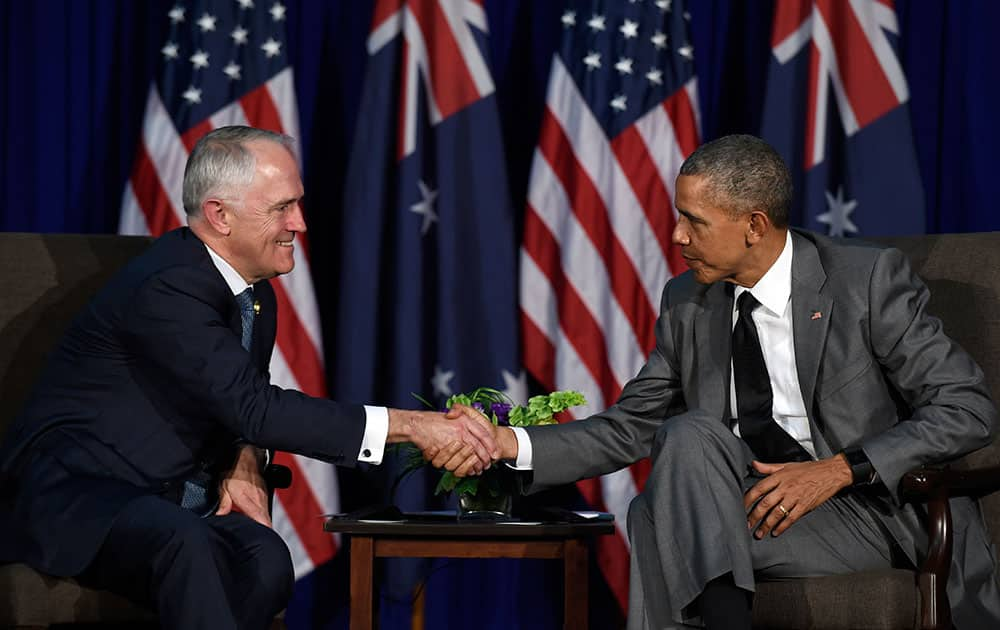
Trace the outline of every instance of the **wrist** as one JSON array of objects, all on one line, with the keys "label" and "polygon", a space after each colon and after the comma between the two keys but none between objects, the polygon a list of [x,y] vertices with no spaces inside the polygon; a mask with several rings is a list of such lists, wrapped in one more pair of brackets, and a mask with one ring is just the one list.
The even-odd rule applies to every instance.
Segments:
[{"label": "wrist", "polygon": [[849,447],[838,453],[837,457],[842,458],[850,470],[850,486],[870,485],[875,482],[876,474],[874,468],[864,451],[859,447]]},{"label": "wrist", "polygon": [[518,443],[514,430],[507,426],[498,427],[497,436],[497,441],[500,448],[500,460],[516,461],[518,454]]}]

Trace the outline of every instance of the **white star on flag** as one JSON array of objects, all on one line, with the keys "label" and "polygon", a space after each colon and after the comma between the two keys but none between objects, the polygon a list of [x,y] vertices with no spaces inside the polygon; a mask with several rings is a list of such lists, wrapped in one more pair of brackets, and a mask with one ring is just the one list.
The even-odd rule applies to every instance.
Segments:
[{"label": "white star on flag", "polygon": [[604,16],[595,14],[587,23],[588,27],[595,32],[599,31],[603,31],[606,29],[605,20]]},{"label": "white star on flag", "polygon": [[242,67],[234,62],[230,62],[224,69],[223,72],[232,80],[239,80],[241,76],[240,72]]},{"label": "white star on flag", "polygon": [[508,397],[515,405],[525,405],[527,402],[527,395],[528,389],[526,372],[522,370],[516,376],[507,370],[502,370],[502,377],[505,385],[502,393]]},{"label": "white star on flag", "polygon": [[576,25],[576,11],[568,11],[563,14],[561,18],[561,22],[565,28],[568,28]]},{"label": "white star on flag", "polygon": [[240,5],[241,9],[248,9],[253,8],[254,4],[253,5],[253,0],[237,0],[238,4]]},{"label": "white star on flag", "polygon": [[677,49],[678,54],[685,58],[689,60],[693,60],[693,48],[690,44],[686,44]]},{"label": "white star on flag", "polygon": [[662,77],[662,71],[657,69],[652,69],[646,73],[645,77],[652,83],[656,85],[662,85],[663,82]]},{"label": "white star on flag", "polygon": [[267,54],[265,55],[269,58],[274,57],[280,54],[281,43],[277,41],[273,38],[269,38],[261,45],[261,49]]},{"label": "white star on flag", "polygon": [[627,19],[625,19],[623,24],[619,29],[623,36],[627,39],[634,38],[638,36],[638,22],[634,22]]},{"label": "white star on flag", "polygon": [[209,55],[204,50],[199,50],[189,58],[192,64],[196,69],[201,68],[205,68],[209,65],[208,61]]},{"label": "white star on flag", "polygon": [[203,32],[215,31],[217,18],[206,13],[197,21],[197,23]]},{"label": "white star on flag", "polygon": [[430,189],[422,180],[418,180],[418,185],[422,197],[421,201],[411,205],[410,211],[423,216],[423,220],[421,228],[422,235],[426,235],[432,224],[439,219],[434,210],[434,201],[438,195],[438,191]]},{"label": "white star on flag", "polygon": [[829,226],[828,235],[842,237],[848,232],[855,233],[859,231],[857,227],[849,218],[858,205],[856,200],[845,200],[843,186],[838,186],[836,199],[829,191],[825,192],[828,208],[828,212],[818,215],[816,220]]},{"label": "white star on flag", "polygon": [[658,31],[651,37],[651,41],[658,50],[662,50],[666,47],[667,39],[667,35]]},{"label": "white star on flag", "polygon": [[168,16],[172,23],[176,24],[184,21],[185,9],[180,6],[175,6],[168,12]]},{"label": "white star on flag", "polygon": [[626,103],[627,101],[627,95],[616,95],[610,102],[610,106],[614,109],[618,111],[625,111],[627,107]]},{"label": "white star on flag", "polygon": [[191,86],[181,96],[187,101],[192,104],[197,104],[201,102],[201,90]]},{"label": "white star on flag", "polygon": [[231,33],[231,37],[236,45],[243,45],[247,44],[249,31],[241,26],[237,26]]},{"label": "white star on flag", "polygon": [[671,0],[656,0],[655,5],[662,11],[670,11],[671,7]]},{"label": "white star on flag", "polygon": [[632,66],[633,60],[630,58],[621,58],[614,66],[617,71],[622,75],[627,74],[633,74]]},{"label": "white star on flag", "polygon": [[161,52],[165,58],[170,59],[174,59],[178,58],[178,45],[172,42],[168,42],[161,50]]},{"label": "white star on flag", "polygon": [[285,18],[286,8],[285,6],[279,3],[275,3],[269,11],[272,17],[275,22],[281,21]]},{"label": "white star on flag", "polygon": [[435,365],[434,374],[431,379],[431,384],[435,395],[439,395],[443,397],[447,397],[451,396],[453,392],[451,388],[450,382],[454,377],[454,371],[443,371],[439,365]]},{"label": "white star on flag", "polygon": [[584,57],[584,64],[587,66],[588,70],[595,70],[601,67],[600,57],[600,53],[596,52],[591,52]]}]

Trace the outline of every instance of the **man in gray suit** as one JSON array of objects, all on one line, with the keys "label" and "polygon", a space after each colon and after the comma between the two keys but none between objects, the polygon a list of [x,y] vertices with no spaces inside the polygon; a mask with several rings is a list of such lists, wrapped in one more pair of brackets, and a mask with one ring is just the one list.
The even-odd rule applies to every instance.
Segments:
[{"label": "man in gray suit", "polygon": [[[991,442],[999,421],[978,365],[942,331],[941,322],[925,313],[929,292],[899,251],[857,242],[838,241],[787,227],[792,184],[785,164],[771,146],[752,136],[729,136],[701,146],[683,164],[676,185],[677,224],[672,237],[691,269],[666,284],[656,329],[656,346],[611,409],[569,424],[498,431],[503,458],[533,470],[532,490],[604,474],[651,455],[654,467],[642,494],[630,506],[628,525],[632,558],[629,628],[662,628],[704,623],[709,628],[749,628],[754,579],[825,575],[919,563],[926,551],[927,537],[915,508],[898,502],[900,476],[913,467],[953,459]],[[977,503],[965,498],[952,501],[956,550],[948,593],[958,628],[1000,627],[1000,606],[992,555]]]}]

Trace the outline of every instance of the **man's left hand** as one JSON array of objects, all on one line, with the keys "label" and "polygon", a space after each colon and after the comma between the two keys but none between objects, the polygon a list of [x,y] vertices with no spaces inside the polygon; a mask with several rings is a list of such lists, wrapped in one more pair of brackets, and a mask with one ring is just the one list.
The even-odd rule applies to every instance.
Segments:
[{"label": "man's left hand", "polygon": [[260,472],[258,448],[244,444],[234,465],[220,483],[220,505],[215,515],[225,515],[235,510],[268,527],[273,527],[268,509],[268,494],[266,484]]},{"label": "man's left hand", "polygon": [[819,461],[769,464],[756,461],[752,463],[754,469],[767,476],[755,484],[744,496],[744,507],[748,514],[748,527],[752,532],[756,526],[755,536],[759,539],[770,533],[775,536],[780,535],[799,519],[829,499],[842,489],[851,485],[853,478],[850,468],[842,454]]}]

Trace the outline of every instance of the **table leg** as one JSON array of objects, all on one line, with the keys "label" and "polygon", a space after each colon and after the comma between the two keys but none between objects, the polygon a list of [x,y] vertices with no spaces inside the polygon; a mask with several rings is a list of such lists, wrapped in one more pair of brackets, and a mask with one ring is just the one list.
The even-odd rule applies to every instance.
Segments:
[{"label": "table leg", "polygon": [[564,542],[564,630],[587,630],[589,619],[588,582],[588,549],[581,539],[571,539]]},{"label": "table leg", "polygon": [[373,626],[373,575],[374,553],[373,539],[369,536],[354,535],[351,537],[350,558],[350,630],[371,630]]}]

